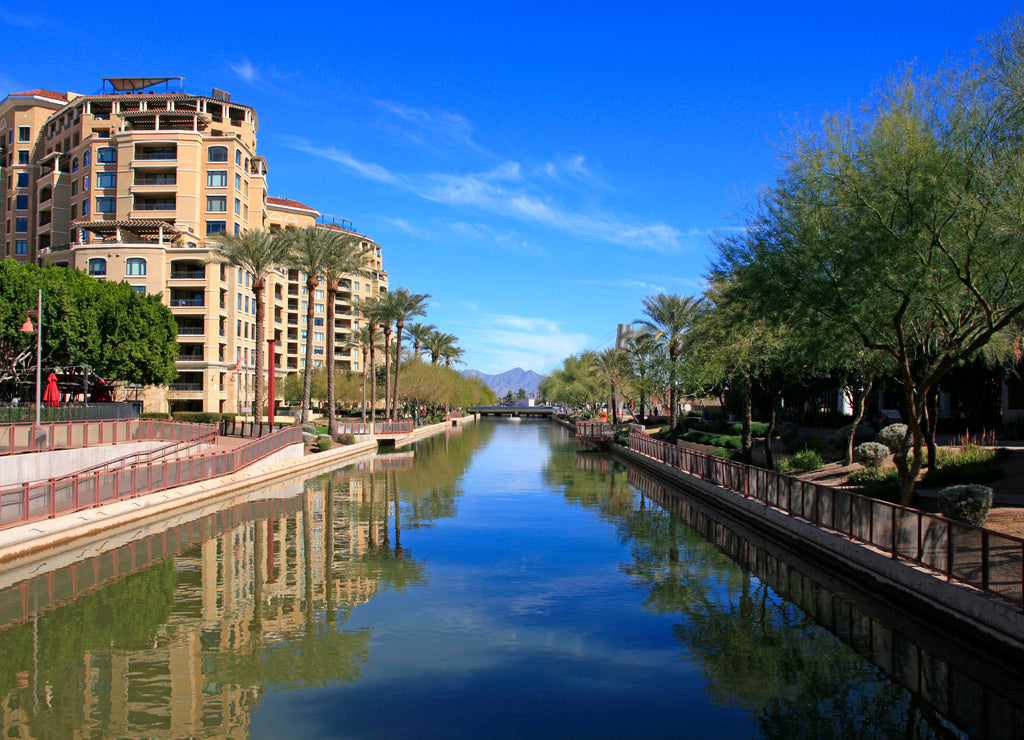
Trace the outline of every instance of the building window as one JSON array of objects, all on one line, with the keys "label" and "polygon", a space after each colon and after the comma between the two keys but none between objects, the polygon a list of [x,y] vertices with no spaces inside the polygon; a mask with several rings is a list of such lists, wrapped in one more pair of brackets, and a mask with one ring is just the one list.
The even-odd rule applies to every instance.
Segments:
[{"label": "building window", "polygon": [[96,212],[101,213],[108,214],[116,212],[116,199],[112,197],[98,197],[96,200],[97,205]]},{"label": "building window", "polygon": [[146,289],[145,285],[133,285],[132,288],[138,293],[145,295],[146,291]]},{"label": "building window", "polygon": [[81,205],[82,209],[82,216],[84,217],[89,215],[89,200],[87,199],[82,201]]},{"label": "building window", "polygon": [[73,221],[77,219],[77,205],[73,203],[70,207],[70,219]]},{"label": "building window", "polygon": [[28,210],[28,195],[17,195],[15,199],[15,210]]},{"label": "building window", "polygon": [[116,183],[117,173],[107,173],[102,172],[97,174],[97,188],[116,188]]},{"label": "building window", "polygon": [[77,195],[78,191],[78,182],[79,181],[75,180],[71,182],[71,195],[73,196]]},{"label": "building window", "polygon": [[208,171],[207,183],[208,187],[227,187],[227,171]]},{"label": "building window", "polygon": [[235,176],[235,189],[238,191],[242,190],[241,189],[241,179],[240,175],[236,173]]},{"label": "building window", "polygon": [[314,326],[319,327],[325,326],[324,325],[324,318],[320,317],[314,317]]},{"label": "building window", "polygon": [[117,163],[117,149],[113,147],[102,147],[97,150],[97,163]]},{"label": "building window", "polygon": [[82,163],[83,167],[87,167],[90,165],[91,157],[91,153],[88,149],[83,152],[82,159]]},{"label": "building window", "polygon": [[27,240],[23,239],[16,239],[15,242],[15,255],[27,255]]},{"label": "building window", "polygon": [[28,150],[18,150],[18,163],[26,165],[29,164],[29,156],[30,154]]},{"label": "building window", "polygon": [[72,160],[71,171],[73,172],[77,172],[79,168],[79,161],[78,157],[73,157]]},{"label": "building window", "polygon": [[245,307],[244,309],[246,313],[250,313],[249,302],[249,298],[247,295],[245,298]]},{"label": "building window", "polygon": [[241,207],[241,203],[239,199],[235,197],[234,204],[234,211],[235,215],[240,215]]},{"label": "building window", "polygon": [[242,300],[243,296],[239,293],[238,295],[237,293],[237,308],[240,312],[242,308]]},{"label": "building window", "polygon": [[315,313],[324,313],[324,304],[317,303],[316,305],[315,303]]},{"label": "building window", "polygon": [[307,339],[307,330],[303,329],[302,329],[300,333],[300,339],[304,341]]},{"label": "building window", "polygon": [[85,192],[89,191],[90,187],[90,176],[86,174],[83,178],[82,191]]},{"label": "building window", "polygon": [[19,217],[15,219],[15,233],[28,233],[28,217]]},{"label": "building window", "polygon": [[207,196],[207,212],[226,212],[226,196]]},{"label": "building window", "polygon": [[236,150],[236,154],[235,159],[236,165],[240,166],[241,164],[241,154],[240,150]]},{"label": "building window", "polygon": [[213,235],[224,232],[226,229],[226,221],[207,221],[207,235]]},{"label": "building window", "polygon": [[17,187],[21,188],[28,187],[29,183],[28,178],[28,173],[18,173],[17,178]]},{"label": "building window", "polygon": [[92,276],[104,276],[107,272],[107,263],[105,259],[101,258],[93,258],[88,261],[88,274]]},{"label": "building window", "polygon": [[324,332],[314,332],[314,340],[318,342],[323,342],[324,340]]},{"label": "building window", "polygon": [[131,276],[142,276],[146,275],[146,260],[143,258],[128,258],[126,261],[126,275]]},{"label": "building window", "polygon": [[221,146],[213,146],[208,149],[208,162],[228,162],[228,151],[227,147]]},{"label": "building window", "polygon": [[18,138],[19,142],[26,142],[30,141],[31,131],[30,127],[26,126],[19,126],[18,129]]},{"label": "building window", "polygon": [[[322,289],[316,289],[314,293],[314,298],[317,300],[324,300],[325,296],[325,291]],[[318,306],[317,310],[319,311],[320,307]]]}]

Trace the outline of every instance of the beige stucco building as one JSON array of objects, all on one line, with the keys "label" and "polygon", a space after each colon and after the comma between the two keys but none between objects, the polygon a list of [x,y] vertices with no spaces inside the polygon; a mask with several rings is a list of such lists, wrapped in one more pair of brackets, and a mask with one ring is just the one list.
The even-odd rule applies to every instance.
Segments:
[{"label": "beige stucco building", "polygon": [[[327,219],[308,205],[267,195],[268,164],[257,152],[258,120],[254,108],[231,102],[228,94],[215,90],[209,96],[183,92],[180,78],[127,78],[104,80],[103,94],[85,95],[38,90],[9,94],[0,104],[0,181],[0,255],[18,260],[75,267],[99,279],[123,281],[148,294],[160,293],[179,323],[179,379],[168,388],[127,388],[126,397],[142,399],[145,411],[189,410],[240,411],[252,395],[256,328],[251,276],[236,268],[211,263],[213,240],[217,234],[311,226],[341,230],[358,236],[372,257],[370,278],[353,276],[337,299],[335,327],[327,328],[323,290],[315,292],[314,364],[325,365],[327,331],[335,331],[335,360],[343,370],[360,371],[358,355],[344,345],[359,324],[357,301],[388,291],[379,245],[352,230],[350,222]],[[305,275],[283,268],[271,275],[266,288],[266,338],[277,340],[277,378],[304,369],[306,296]]]}]

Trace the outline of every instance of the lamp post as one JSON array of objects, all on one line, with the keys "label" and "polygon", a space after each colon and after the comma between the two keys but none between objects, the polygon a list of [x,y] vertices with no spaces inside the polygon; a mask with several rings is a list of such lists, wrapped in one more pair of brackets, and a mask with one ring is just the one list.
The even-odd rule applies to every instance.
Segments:
[{"label": "lamp post", "polygon": [[[35,332],[37,337],[36,360],[35,399],[35,424],[38,426],[41,422],[41,352],[42,318],[41,310],[42,302],[42,290],[39,288],[37,299],[37,309],[30,309],[27,313],[26,319],[21,328],[22,333],[31,333]],[[34,328],[31,319],[32,313],[37,316],[38,327]]]}]

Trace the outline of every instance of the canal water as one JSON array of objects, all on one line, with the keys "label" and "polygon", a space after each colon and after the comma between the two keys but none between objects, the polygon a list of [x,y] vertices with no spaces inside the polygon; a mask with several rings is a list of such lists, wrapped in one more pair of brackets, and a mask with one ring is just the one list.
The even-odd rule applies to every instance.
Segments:
[{"label": "canal water", "polygon": [[42,559],[0,579],[0,710],[5,738],[637,738],[880,738],[1019,737],[1024,722],[1018,700],[1024,685],[1018,670],[913,617],[715,513],[574,442],[562,429],[547,422],[485,420],[403,449],[272,490],[261,490],[156,528],[121,534],[122,547]]}]

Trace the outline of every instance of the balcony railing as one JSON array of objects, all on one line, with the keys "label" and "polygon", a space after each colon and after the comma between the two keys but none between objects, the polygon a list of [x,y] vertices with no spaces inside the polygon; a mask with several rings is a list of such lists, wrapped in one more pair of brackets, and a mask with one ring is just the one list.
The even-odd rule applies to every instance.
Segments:
[{"label": "balcony railing", "polygon": [[178,361],[185,362],[202,362],[204,358],[202,354],[188,353],[190,354],[179,354]]},{"label": "balcony railing", "polygon": [[204,334],[204,326],[179,326],[177,334],[182,336],[186,335],[195,336],[200,336]]},{"label": "balcony railing", "polygon": [[169,385],[169,390],[174,391],[203,391],[203,386],[202,382],[195,383],[181,382],[176,382]]},{"label": "balcony railing", "polygon": [[171,307],[204,307],[204,300],[201,296],[197,298],[184,298],[172,299],[171,303]]},{"label": "balcony railing", "polygon": [[205,279],[205,270],[172,270],[170,274],[170,279],[175,280],[184,280]]}]

